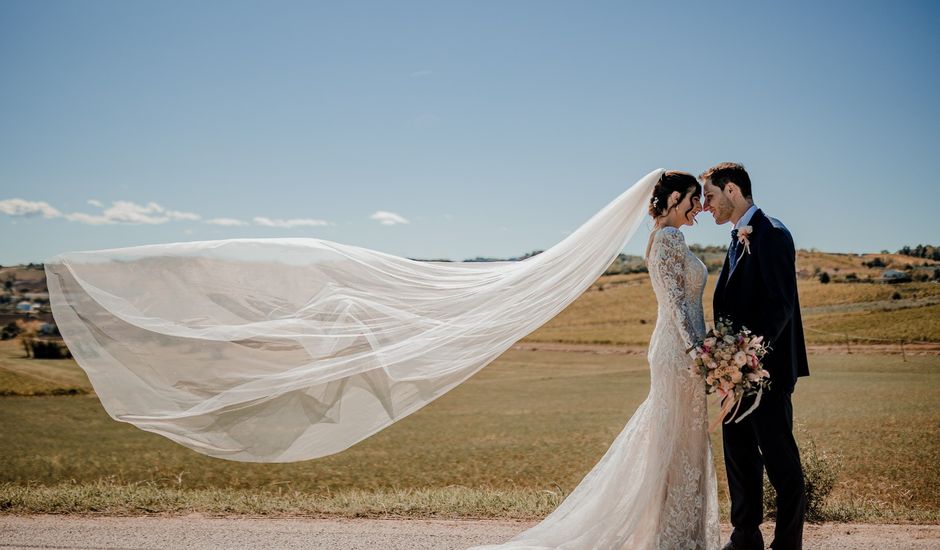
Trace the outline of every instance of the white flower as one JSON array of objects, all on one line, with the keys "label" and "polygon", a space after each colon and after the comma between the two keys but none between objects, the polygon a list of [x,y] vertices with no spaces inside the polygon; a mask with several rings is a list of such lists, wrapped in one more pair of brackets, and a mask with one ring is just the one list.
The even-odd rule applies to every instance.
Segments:
[{"label": "white flower", "polygon": [[745,225],[738,229],[737,235],[739,243],[744,245],[747,253],[750,254],[749,239],[749,235],[753,232],[753,228],[749,225]]}]

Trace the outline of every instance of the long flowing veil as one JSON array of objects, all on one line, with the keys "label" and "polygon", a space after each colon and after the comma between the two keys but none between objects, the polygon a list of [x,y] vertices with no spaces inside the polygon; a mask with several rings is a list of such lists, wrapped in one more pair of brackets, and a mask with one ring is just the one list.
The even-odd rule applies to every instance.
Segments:
[{"label": "long flowing veil", "polygon": [[185,242],[63,253],[44,262],[54,320],[77,362],[85,371],[109,416],[163,436],[203,454],[236,461],[288,463],[338,453],[417,410],[458,385],[565,308],[604,272],[640,225],[660,169],[639,180],[564,239],[544,252],[520,261],[484,262],[419,262],[369,249],[316,238],[262,238]]}]

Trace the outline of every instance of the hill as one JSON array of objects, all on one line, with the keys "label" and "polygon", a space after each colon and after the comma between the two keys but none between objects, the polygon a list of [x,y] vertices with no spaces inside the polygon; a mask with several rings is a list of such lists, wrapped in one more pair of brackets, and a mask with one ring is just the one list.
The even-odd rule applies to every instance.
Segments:
[{"label": "hill", "polygon": [[[940,342],[940,261],[898,253],[861,254],[837,253],[800,250],[798,254],[797,271],[801,304],[807,340],[810,344],[830,344],[851,341],[858,343]],[[559,315],[525,338],[523,342],[542,342],[646,346],[656,319],[655,299],[642,258],[621,254],[595,283]],[[31,315],[44,321],[51,321],[42,264],[0,267],[0,319],[5,323],[24,314],[14,312],[14,305],[27,297],[38,306]],[[711,297],[724,254],[724,248],[693,245],[692,250],[709,266],[711,273],[705,295]],[[909,275],[911,281],[893,284],[877,282],[888,268]],[[710,300],[706,299],[706,318],[711,319]],[[823,283],[819,278],[824,272],[831,282]]]}]

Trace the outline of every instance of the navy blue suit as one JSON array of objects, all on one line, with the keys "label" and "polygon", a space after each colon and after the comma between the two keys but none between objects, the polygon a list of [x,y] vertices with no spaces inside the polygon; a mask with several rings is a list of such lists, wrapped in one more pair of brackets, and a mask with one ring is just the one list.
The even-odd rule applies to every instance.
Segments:
[{"label": "navy blue suit", "polygon": [[[777,493],[777,521],[772,549],[801,548],[805,505],[804,482],[798,449],[792,434],[792,413],[791,396],[798,378],[809,374],[795,274],[795,249],[791,235],[782,223],[757,209],[748,224],[753,230],[749,237],[750,253],[740,245],[736,253],[740,256],[732,272],[727,257],[718,281],[713,302],[716,322],[719,317],[729,318],[737,328],[744,326],[763,338],[772,349],[763,359],[764,368],[770,373],[771,389],[764,392],[759,407],[739,423],[723,424],[723,446],[731,500],[731,521],[734,527],[731,539],[737,549],[764,548],[759,526],[762,520],[762,488],[764,467]],[[754,400],[749,396],[742,402],[740,411],[746,410]]]}]

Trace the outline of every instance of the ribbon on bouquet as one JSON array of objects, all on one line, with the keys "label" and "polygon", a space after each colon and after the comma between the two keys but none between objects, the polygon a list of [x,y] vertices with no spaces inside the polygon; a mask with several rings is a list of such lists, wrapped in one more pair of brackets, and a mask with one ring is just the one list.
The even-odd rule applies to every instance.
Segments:
[{"label": "ribbon on bouquet", "polygon": [[[718,415],[709,428],[709,432],[713,432],[730,412],[732,416],[722,423],[729,424],[733,419],[736,424],[746,417],[758,407],[761,400],[763,388],[758,388],[754,403],[743,413],[739,417],[734,418],[740,408],[743,396],[735,400],[735,392],[718,389],[718,392],[721,396],[720,400],[721,408]],[[734,406],[734,411],[730,411]]]}]

